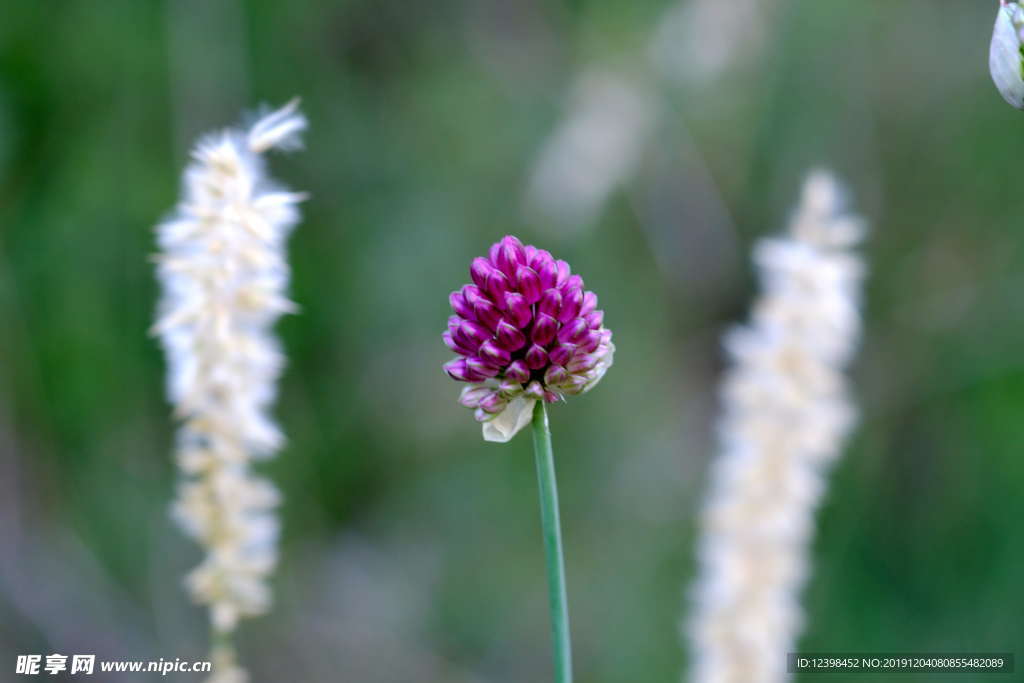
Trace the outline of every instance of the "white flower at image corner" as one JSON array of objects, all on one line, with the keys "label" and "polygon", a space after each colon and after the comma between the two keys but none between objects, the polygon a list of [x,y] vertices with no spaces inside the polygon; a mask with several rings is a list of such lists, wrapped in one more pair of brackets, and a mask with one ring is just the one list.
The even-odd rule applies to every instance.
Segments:
[{"label": "white flower at image corner", "polygon": [[989,60],[990,74],[994,83],[1006,102],[1017,109],[1024,109],[1024,56],[1021,51],[1024,35],[1024,8],[1015,0],[1000,0],[990,45]]}]

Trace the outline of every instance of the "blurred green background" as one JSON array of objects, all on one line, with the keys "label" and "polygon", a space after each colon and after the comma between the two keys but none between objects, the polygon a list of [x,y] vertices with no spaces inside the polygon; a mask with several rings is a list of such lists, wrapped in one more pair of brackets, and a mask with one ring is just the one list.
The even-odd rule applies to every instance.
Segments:
[{"label": "blurred green background", "polygon": [[0,672],[11,681],[16,653],[93,653],[109,659],[204,658],[206,617],[185,598],[180,579],[200,554],[167,517],[176,477],[161,352],[147,333],[156,301],[152,227],[176,202],[180,172],[196,135],[236,122],[243,110],[300,96],[311,123],[305,151],[272,159],[273,175],[311,196],[290,247],[299,313],[278,326],[290,359],[276,412],[291,442],[264,470],[285,490],[284,532],[274,612],[242,625],[240,651],[255,680],[493,683],[549,680],[550,668],[544,571],[532,451],[524,435],[507,445],[486,444],[441,368],[448,292],[468,280],[468,262],[508,231],[565,257],[599,295],[617,344],[616,364],[597,390],[552,411],[579,683],[675,681],[687,665],[678,634],[708,458],[713,455],[720,333],[745,315],[755,284],[747,255],[755,239],[781,229],[805,171],[820,164],[837,170],[871,224],[865,343],[853,374],[861,419],[821,512],[803,650],[1010,651],[1024,641],[1024,458],[1024,252],[1021,245],[1023,115],[1004,104],[988,79],[987,50],[996,1],[644,0],[227,1],[6,1],[0,22]]}]

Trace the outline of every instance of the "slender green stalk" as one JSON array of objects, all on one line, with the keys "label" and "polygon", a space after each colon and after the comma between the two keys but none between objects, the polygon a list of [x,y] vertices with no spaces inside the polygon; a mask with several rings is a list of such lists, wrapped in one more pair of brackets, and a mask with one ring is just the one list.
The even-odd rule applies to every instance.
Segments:
[{"label": "slender green stalk", "polygon": [[211,631],[212,650],[224,653],[234,654],[234,645],[231,631],[214,628]]},{"label": "slender green stalk", "polygon": [[533,412],[532,425],[540,498],[543,535],[545,547],[556,683],[572,683],[571,649],[568,606],[560,526],[557,489],[549,423],[544,401],[537,401]]},{"label": "slender green stalk", "polygon": [[241,674],[247,681],[243,671],[238,667],[237,655],[234,645],[232,631],[215,627],[211,630],[211,640],[212,644],[210,657],[213,667],[213,680],[233,680]]}]

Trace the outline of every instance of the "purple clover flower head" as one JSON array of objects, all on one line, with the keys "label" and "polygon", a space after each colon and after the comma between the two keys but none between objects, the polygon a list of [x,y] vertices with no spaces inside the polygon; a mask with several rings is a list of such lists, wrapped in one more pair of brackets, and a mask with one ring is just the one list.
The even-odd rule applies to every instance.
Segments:
[{"label": "purple clover flower head", "polygon": [[487,256],[474,259],[469,270],[472,282],[451,293],[449,299],[453,312],[442,340],[458,356],[443,366],[446,373],[455,380],[468,383],[458,402],[474,410],[476,419],[483,423],[484,440],[506,442],[530,422],[535,401],[554,402],[567,396],[584,393],[598,383],[613,362],[612,332],[604,327],[603,311],[597,310],[597,295],[584,289],[583,279],[564,261],[554,259],[549,252],[523,243],[514,236],[506,236],[491,247]]}]

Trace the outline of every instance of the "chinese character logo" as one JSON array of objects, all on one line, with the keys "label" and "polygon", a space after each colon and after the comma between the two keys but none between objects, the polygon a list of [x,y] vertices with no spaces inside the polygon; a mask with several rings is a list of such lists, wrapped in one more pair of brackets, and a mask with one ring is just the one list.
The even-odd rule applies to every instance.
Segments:
[{"label": "chinese character logo", "polygon": [[73,655],[70,674],[82,673],[87,674],[93,674],[95,661],[95,655]]},{"label": "chinese character logo", "polygon": [[16,663],[16,674],[22,674],[33,675],[40,673],[40,664],[42,659],[42,655],[18,655]]}]

